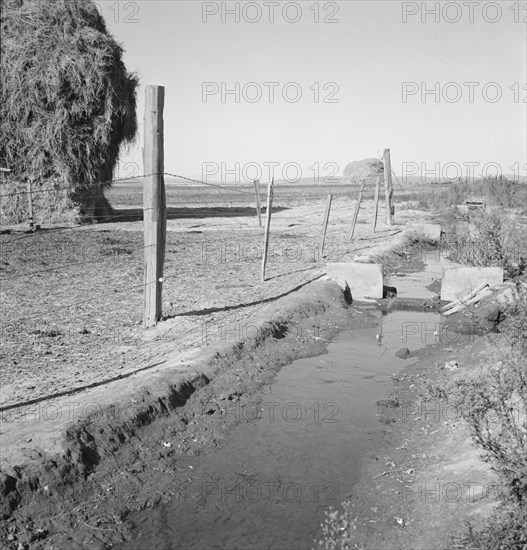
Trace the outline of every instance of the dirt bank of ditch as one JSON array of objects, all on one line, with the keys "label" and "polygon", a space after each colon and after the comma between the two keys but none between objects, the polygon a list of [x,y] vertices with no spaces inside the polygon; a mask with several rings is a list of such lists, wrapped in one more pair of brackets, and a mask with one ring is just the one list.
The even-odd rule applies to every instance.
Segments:
[{"label": "dirt bank of ditch", "polygon": [[[179,385],[163,386],[154,382],[136,392],[134,407],[117,416],[115,410],[92,415],[72,428],[65,443],[66,457],[20,471],[17,487],[2,498],[20,506],[3,524],[2,543],[6,548],[65,549],[87,548],[103,549],[132,537],[128,513],[183,497],[194,475],[182,460],[221,444],[240,419],[222,412],[232,406],[254,405],[257,391],[271,382],[278,369],[296,358],[324,353],[328,341],[337,331],[378,325],[379,319],[368,309],[348,306],[339,288],[329,283],[315,283],[311,289],[292,299],[282,322],[275,322],[266,337],[247,345],[234,346],[211,356],[194,377]],[[357,527],[353,539],[358,548],[433,550],[443,548],[450,534],[463,530],[466,519],[483,520],[497,502],[500,491],[493,473],[483,464],[457,411],[451,408],[441,389],[454,379],[473,375],[491,356],[496,341],[473,336],[426,347],[416,353],[420,361],[406,368],[396,379],[392,395],[378,404],[378,419],[384,426],[382,447],[366,457],[360,479],[349,496]],[[306,338],[285,327],[306,324],[327,327]],[[443,367],[450,361],[457,361],[459,366],[455,373]]]},{"label": "dirt bank of ditch", "polygon": [[[2,540],[7,548],[73,548],[82,547],[101,548],[126,538],[127,526],[125,518],[127,513],[176,496],[180,486],[191,473],[178,470],[178,457],[182,454],[198,454],[201,449],[219,444],[235,421],[227,415],[218,414],[214,403],[229,402],[242,404],[263,385],[270,383],[274,374],[283,366],[298,358],[325,353],[327,342],[339,331],[375,322],[373,317],[358,309],[350,308],[342,291],[334,282],[316,282],[263,309],[251,322],[257,329],[254,338],[233,344],[211,345],[212,351],[205,350],[192,356],[164,356],[156,368],[93,390],[87,395],[66,396],[42,417],[44,409],[32,404],[23,412],[4,411],[2,439],[3,443],[1,484],[3,521]],[[72,411],[80,416],[72,423]]]},{"label": "dirt bank of ditch", "polygon": [[503,335],[482,336],[472,335],[460,335],[458,340],[430,346],[418,352],[420,361],[402,371],[395,382],[393,393],[378,404],[378,419],[386,425],[382,448],[366,457],[361,478],[349,499],[349,512],[354,521],[351,528],[353,548],[384,550],[441,550],[448,547],[452,536],[466,533],[468,522],[477,527],[481,527],[504,493],[495,474],[481,458],[480,450],[474,445],[460,410],[453,404],[448,391],[456,381],[476,376],[480,369],[499,359],[498,351]]}]

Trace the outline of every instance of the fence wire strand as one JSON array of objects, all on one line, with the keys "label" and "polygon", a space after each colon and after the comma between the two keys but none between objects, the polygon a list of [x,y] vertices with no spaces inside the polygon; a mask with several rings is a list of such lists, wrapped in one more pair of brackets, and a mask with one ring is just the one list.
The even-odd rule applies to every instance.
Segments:
[{"label": "fence wire strand", "polygon": [[[19,273],[15,275],[0,278],[1,283],[8,281],[69,268],[102,262],[110,256],[116,257],[114,253],[95,259],[88,259],[59,265],[44,269]],[[249,207],[253,208],[254,191],[247,191],[224,185],[204,181],[164,171],[162,175],[197,184],[219,189],[228,193],[236,193],[252,199]],[[119,209],[112,216],[95,216],[91,218],[112,221],[135,218],[142,219],[145,211],[152,210],[157,208],[145,208],[131,206],[128,212],[119,214]],[[319,194],[315,193],[307,197],[300,196],[296,193],[290,194],[276,195],[275,200],[297,199],[306,202],[308,198],[312,200],[324,200],[327,196],[327,192]],[[147,178],[160,175],[158,172],[147,175],[114,179],[96,184],[102,187],[107,187],[113,183],[141,181]],[[44,316],[49,313],[49,309],[36,315],[21,317],[2,325],[8,326],[33,320]],[[321,216],[325,214],[325,210],[315,211],[293,217],[281,217],[281,221],[294,220],[316,216]],[[33,189],[31,193],[59,192],[70,189],[79,189],[75,184],[71,186],[47,189]],[[0,244],[8,246],[24,239],[33,238],[39,232],[29,232],[29,234],[4,241]],[[49,228],[53,235],[62,231],[81,230],[91,226],[81,225],[67,227]],[[94,297],[58,307],[59,310],[75,308],[82,305],[94,302]],[[122,293],[141,288],[156,283],[156,281],[129,286],[119,290],[114,289],[114,292]],[[320,228],[320,222],[303,223],[294,229]],[[131,256],[141,251],[157,245],[148,245],[141,247],[136,247],[125,254]],[[350,190],[338,196],[347,200],[356,200],[355,193]],[[29,194],[30,190],[23,190],[15,193],[1,194],[0,198]],[[333,207],[330,212],[347,210],[351,211],[351,206]],[[195,270],[177,271],[177,275],[182,275],[195,272]],[[343,257],[356,251],[352,248],[345,251]],[[180,208],[211,208],[203,206],[189,206]],[[235,203],[231,201],[229,207],[234,204],[238,207],[240,203]],[[345,243],[347,248],[352,247],[352,243]],[[278,184],[274,184],[278,188],[284,188]],[[260,192],[260,200],[265,199]],[[86,189],[94,186],[85,185]],[[276,204],[272,209],[280,207]],[[91,313],[78,314],[83,316]],[[101,195],[91,195],[96,198]],[[264,205],[261,211],[265,211]],[[261,231],[261,227],[255,230]],[[166,211],[170,208],[165,206]],[[330,224],[328,229],[334,225]],[[164,280],[170,278],[165,276]]]}]

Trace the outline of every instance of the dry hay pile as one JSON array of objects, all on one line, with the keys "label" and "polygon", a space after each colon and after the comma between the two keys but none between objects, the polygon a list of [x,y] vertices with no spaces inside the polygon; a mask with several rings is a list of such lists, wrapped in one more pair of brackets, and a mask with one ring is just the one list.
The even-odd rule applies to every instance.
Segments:
[{"label": "dry hay pile", "polygon": [[20,191],[25,192],[28,179],[33,180],[35,218],[37,222],[62,218],[81,220],[92,219],[109,214],[111,210],[103,192],[117,162],[121,145],[132,142],[137,130],[136,107],[137,76],[128,72],[122,60],[123,49],[108,32],[104,20],[91,0],[1,0],[1,67],[0,116],[1,122],[0,165],[12,169],[8,179],[0,184],[0,212],[2,224],[19,223],[27,219],[27,194],[17,195]]},{"label": "dry hay pile", "polygon": [[353,184],[360,184],[362,180],[366,180],[366,185],[375,184],[380,175],[382,183],[383,179],[384,169],[382,160],[374,158],[370,158],[362,160],[350,162],[344,169],[343,174],[344,183]]}]

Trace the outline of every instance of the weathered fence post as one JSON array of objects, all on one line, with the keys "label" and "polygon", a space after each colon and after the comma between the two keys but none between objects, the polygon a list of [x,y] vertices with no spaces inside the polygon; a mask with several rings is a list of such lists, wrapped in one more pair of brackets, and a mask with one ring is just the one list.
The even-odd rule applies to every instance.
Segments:
[{"label": "weathered fence post", "polygon": [[143,189],[144,215],[144,256],[145,260],[144,281],[144,300],[143,323],[145,327],[152,327],[161,319],[162,311],[162,290],[166,232],[166,202],[164,178],[164,127],[163,120],[164,98],[164,86],[146,86],[145,95],[144,140],[144,170],[146,176]]},{"label": "weathered fence post", "polygon": [[253,181],[254,185],[255,198],[258,223],[259,227],[261,227],[261,215],[260,194],[260,185],[259,180],[255,180]]},{"label": "weathered fence post", "polygon": [[356,206],[353,219],[349,237],[349,241],[351,241],[353,237],[356,223],[358,218],[359,211],[365,186],[366,181],[367,180],[363,179],[360,188]]},{"label": "weathered fence post", "polygon": [[394,221],[394,209],[392,200],[393,196],[392,173],[391,168],[390,149],[385,149],[383,156],[385,191],[386,198],[387,220],[387,225],[393,225]]},{"label": "weathered fence post", "polygon": [[265,229],[264,246],[262,262],[261,279],[263,283],[265,280],[265,270],[267,261],[269,240],[269,235],[271,219],[272,204],[274,191],[274,176],[271,182],[268,187],[268,192],[266,212],[266,222]]},{"label": "weathered fence post", "polygon": [[2,180],[8,181],[7,180],[7,174],[11,172],[11,169],[0,167],[0,172],[2,175]]},{"label": "weathered fence post", "polygon": [[375,193],[374,202],[373,223],[373,233],[375,233],[378,215],[378,204],[379,200],[380,184],[380,176],[379,176],[376,181]]},{"label": "weathered fence post", "polygon": [[327,227],[328,223],[329,217],[332,201],[332,194],[328,194],[327,198],[326,209],[323,222],[322,229],[322,233],[320,245],[320,258],[323,258],[324,247],[325,243]]},{"label": "weathered fence post", "polygon": [[33,205],[32,196],[32,180],[30,177],[27,181],[28,206],[28,221],[29,227],[31,231],[34,231],[35,227],[34,226]]}]

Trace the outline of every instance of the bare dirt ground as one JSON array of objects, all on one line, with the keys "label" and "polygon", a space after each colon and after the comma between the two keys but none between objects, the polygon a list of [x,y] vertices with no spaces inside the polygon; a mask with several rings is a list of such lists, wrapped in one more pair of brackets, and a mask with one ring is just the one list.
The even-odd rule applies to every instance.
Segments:
[{"label": "bare dirt ground", "polygon": [[[372,200],[363,202],[353,242],[347,240],[357,192],[344,188],[323,189],[314,186],[306,192],[278,188],[273,209],[267,281],[259,281],[264,230],[258,227],[251,196],[215,189],[189,187],[174,197],[168,192],[168,223],[165,270],[163,324],[147,332],[142,328],[143,272],[143,238],[141,221],[119,221],[85,227],[55,228],[30,234],[11,233],[0,237],[1,257],[0,265],[2,332],[0,355],[3,367],[0,373],[0,407],[7,407],[79,388],[133,372],[152,362],[166,349],[184,351],[205,345],[208,335],[224,328],[232,333],[243,329],[241,323],[266,303],[323,274],[326,262],[351,260],[411,223],[423,218],[426,214],[408,208],[409,203],[397,204],[397,227],[387,227],[382,202],[376,235],[371,232]],[[109,194],[120,217],[130,219],[138,214],[129,204],[140,200],[137,190],[121,187]],[[323,257],[319,245],[325,202],[325,190],[335,193]],[[172,207],[170,200],[184,202],[185,207]]]}]

